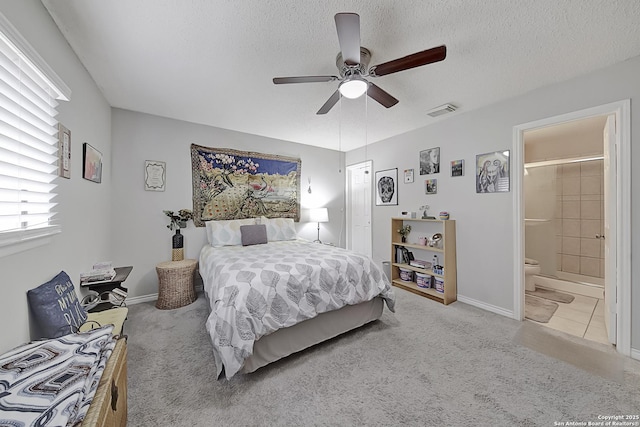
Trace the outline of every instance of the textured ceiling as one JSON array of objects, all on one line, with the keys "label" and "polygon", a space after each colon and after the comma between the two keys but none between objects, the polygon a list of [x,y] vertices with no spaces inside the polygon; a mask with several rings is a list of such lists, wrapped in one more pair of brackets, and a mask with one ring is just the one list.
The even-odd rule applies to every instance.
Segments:
[{"label": "textured ceiling", "polygon": [[[254,0],[41,0],[111,105],[121,108],[285,140],[346,151],[557,82],[640,55],[640,0],[499,0],[477,1],[460,0],[406,1],[372,0],[344,1]],[[333,17],[337,12],[357,12],[361,19],[361,44],[372,52],[371,66],[445,43],[448,51],[445,61],[381,77],[371,80],[400,101],[388,110],[366,97],[341,101],[324,117],[314,114],[337,88],[338,82],[279,85],[272,84],[273,76],[336,75],[335,57],[340,50]],[[431,108],[450,102],[459,107],[457,112],[434,119],[425,114]]]}]

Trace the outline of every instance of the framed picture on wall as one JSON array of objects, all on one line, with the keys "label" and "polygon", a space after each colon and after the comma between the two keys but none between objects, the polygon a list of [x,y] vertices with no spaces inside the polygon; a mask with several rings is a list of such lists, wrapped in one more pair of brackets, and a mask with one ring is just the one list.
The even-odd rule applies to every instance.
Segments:
[{"label": "framed picture on wall", "polygon": [[429,180],[425,180],[425,194],[437,194],[437,179],[427,179]]},{"label": "framed picture on wall", "polygon": [[454,177],[463,176],[464,174],[464,160],[453,160],[455,161],[451,161],[451,176]]},{"label": "framed picture on wall", "polygon": [[398,168],[385,170],[375,172],[376,194],[376,206],[394,205],[398,205]]},{"label": "framed picture on wall", "polygon": [[420,175],[440,173],[440,147],[435,148],[428,149],[420,152]]},{"label": "framed picture on wall", "polygon": [[404,183],[413,183],[414,181],[414,169],[408,169],[404,170]]},{"label": "framed picture on wall", "polygon": [[58,145],[58,154],[59,158],[58,163],[58,176],[65,178],[70,179],[70,170],[71,148],[71,142],[70,131],[60,123],[58,125],[58,136],[59,140]]},{"label": "framed picture on wall", "polygon": [[510,175],[509,150],[503,151],[497,151],[476,156],[476,189],[477,193],[510,192]]},{"label": "framed picture on wall", "polygon": [[162,161],[149,160],[145,160],[144,175],[144,187],[145,191],[165,191],[166,177],[166,163]]},{"label": "framed picture on wall", "polygon": [[83,178],[97,183],[101,183],[102,167],[102,153],[93,147],[89,144],[85,142],[83,145]]}]

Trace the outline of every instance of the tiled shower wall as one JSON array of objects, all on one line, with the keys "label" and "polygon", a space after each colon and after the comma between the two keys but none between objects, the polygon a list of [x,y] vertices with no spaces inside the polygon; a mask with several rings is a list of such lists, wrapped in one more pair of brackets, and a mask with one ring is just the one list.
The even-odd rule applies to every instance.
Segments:
[{"label": "tiled shower wall", "polygon": [[556,211],[556,255],[557,269],[564,272],[604,278],[604,239],[596,236],[602,236],[604,228],[603,159],[585,162],[565,164],[557,166],[556,171],[557,194]]}]

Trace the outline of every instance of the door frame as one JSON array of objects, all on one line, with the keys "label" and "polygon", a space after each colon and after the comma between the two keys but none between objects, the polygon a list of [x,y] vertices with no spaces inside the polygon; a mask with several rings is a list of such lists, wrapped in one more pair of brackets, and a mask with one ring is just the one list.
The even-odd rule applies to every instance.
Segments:
[{"label": "door frame", "polygon": [[514,298],[513,318],[517,320],[523,320],[525,300],[524,285],[524,202],[523,185],[524,163],[524,131],[556,125],[576,120],[597,116],[612,115],[616,117],[616,149],[615,157],[617,165],[616,194],[613,199],[616,203],[616,232],[617,312],[616,348],[619,353],[630,357],[631,349],[631,205],[630,98],[619,101],[555,116],[514,126],[513,135],[512,153],[511,157],[514,219],[513,227]]},{"label": "door frame", "polygon": [[[345,246],[348,250],[349,248],[352,236],[351,203],[351,197],[350,174],[351,170],[363,167],[368,168],[370,174],[373,170],[373,164],[372,160],[366,160],[346,166],[345,181],[345,202],[346,210],[345,208],[346,228],[346,237]],[[370,227],[371,241],[372,243],[373,241],[372,227]],[[371,180],[371,191],[373,196],[373,180]],[[370,209],[371,215],[373,214],[373,209]]]}]

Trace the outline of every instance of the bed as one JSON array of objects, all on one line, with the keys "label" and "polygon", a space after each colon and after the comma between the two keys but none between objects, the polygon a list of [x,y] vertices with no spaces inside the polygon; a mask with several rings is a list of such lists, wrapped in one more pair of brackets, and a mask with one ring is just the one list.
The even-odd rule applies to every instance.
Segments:
[{"label": "bed", "polygon": [[[206,325],[212,341],[218,377],[223,371],[228,380],[238,372],[249,373],[276,360],[378,319],[383,312],[383,301],[390,310],[394,310],[395,297],[388,280],[379,267],[368,257],[341,248],[305,241],[297,238],[292,220],[263,218],[257,228],[253,220],[211,221],[206,224],[209,243],[202,248],[199,259],[199,269],[211,310]],[[257,239],[258,243],[241,244],[249,229],[265,231],[267,235]]]}]

